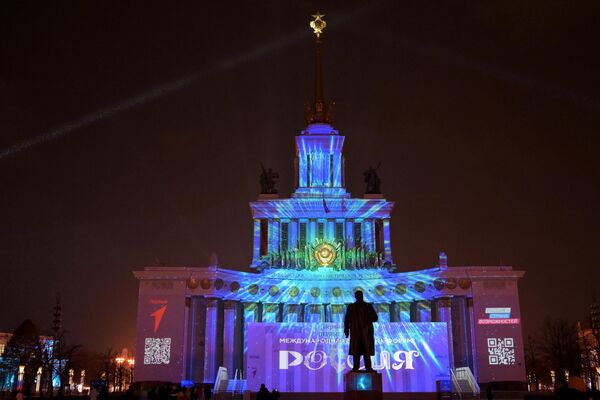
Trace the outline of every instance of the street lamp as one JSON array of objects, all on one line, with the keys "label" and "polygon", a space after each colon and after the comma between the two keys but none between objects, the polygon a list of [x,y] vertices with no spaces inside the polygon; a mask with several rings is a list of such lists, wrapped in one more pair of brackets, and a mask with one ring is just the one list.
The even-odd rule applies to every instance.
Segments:
[{"label": "street lamp", "polygon": [[125,358],[123,357],[118,357],[114,359],[118,366],[118,381],[119,391],[122,391],[122,366],[125,361]]},{"label": "street lamp", "polygon": [[25,366],[23,365],[19,365],[18,369],[17,384],[17,390],[21,390],[23,389],[25,370]]},{"label": "street lamp", "polygon": [[133,358],[129,358],[127,361],[127,362],[129,366],[129,384],[130,386],[133,382],[134,372],[135,359]]}]

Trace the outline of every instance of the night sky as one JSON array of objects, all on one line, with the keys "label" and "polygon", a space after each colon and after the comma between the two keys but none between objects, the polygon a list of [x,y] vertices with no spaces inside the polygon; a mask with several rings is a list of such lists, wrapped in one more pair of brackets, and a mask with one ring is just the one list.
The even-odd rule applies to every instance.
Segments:
[{"label": "night sky", "polygon": [[325,98],[336,102],[334,125],[345,137],[347,187],[354,196],[363,196],[363,170],[380,162],[383,195],[396,203],[392,220],[393,254],[402,270],[433,266],[440,250],[448,253],[450,265],[510,265],[527,272],[519,285],[525,333],[534,333],[545,315],[583,320],[599,279],[600,173],[597,140],[600,130],[599,2],[537,1],[412,2],[304,1],[162,3],[132,2],[11,2],[0,7],[0,331],[12,331],[24,318],[32,318],[44,332],[49,330],[56,291],[63,295],[64,325],[73,341],[95,349],[131,347],[134,343],[137,283],[130,271],[161,262],[170,265],[204,266],[214,250],[222,267],[245,270],[251,259],[252,225],[248,202],[258,198],[260,161],[280,172],[279,192],[287,197],[293,186],[294,136],[305,127],[303,105],[313,97],[313,38],[307,23],[318,8],[329,22],[324,37]]}]

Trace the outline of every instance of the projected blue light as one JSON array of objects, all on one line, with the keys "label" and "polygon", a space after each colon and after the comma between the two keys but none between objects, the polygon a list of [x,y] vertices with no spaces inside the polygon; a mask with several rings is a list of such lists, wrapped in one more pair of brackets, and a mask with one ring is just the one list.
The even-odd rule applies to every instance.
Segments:
[{"label": "projected blue light", "polygon": [[343,160],[342,151],[344,139],[333,127],[327,124],[313,124],[308,126],[306,130],[302,131],[301,135],[296,137],[296,155],[299,167],[296,172],[298,185],[294,197],[311,196],[341,196],[346,194],[343,184]]},{"label": "projected blue light", "polygon": [[372,379],[371,375],[367,374],[362,374],[357,377],[356,387],[358,391],[368,391],[372,390]]},{"label": "projected blue light", "polygon": [[390,216],[394,204],[382,198],[351,198],[344,186],[344,160],[342,152],[344,139],[330,124],[318,123],[310,125],[296,137],[296,189],[291,198],[282,199],[262,198],[250,204],[254,221],[253,259],[250,266],[259,270],[278,269],[288,269],[316,271],[325,267],[332,267],[332,272],[359,269],[394,269],[391,251]]},{"label": "projected blue light", "polygon": [[[271,269],[265,270],[260,273],[249,273],[235,272],[234,279],[240,290],[232,291],[220,291],[219,296],[226,300],[238,300],[246,303],[247,307],[251,307],[251,303],[298,305],[317,305],[328,304],[327,312],[328,320],[339,318],[345,312],[344,305],[354,302],[354,291],[358,289],[363,290],[366,301],[377,304],[376,310],[385,322],[393,313],[388,303],[396,302],[394,313],[396,321],[411,321],[409,303],[420,300],[420,311],[422,315],[428,314],[429,318],[421,317],[421,321],[431,321],[431,310],[427,304],[421,306],[421,303],[439,294],[433,283],[440,269],[431,269],[398,274],[382,269],[337,270],[322,267],[317,270]],[[247,309],[245,315],[254,320],[255,309]],[[343,307],[334,309],[332,305],[338,305]],[[300,309],[291,313],[300,313]],[[306,309],[306,317],[310,314]],[[322,317],[319,321],[325,321]]]},{"label": "projected blue light", "polygon": [[[250,370],[257,373],[249,375],[248,386],[251,390],[258,387],[261,383],[266,383],[288,392],[330,392],[343,390],[343,377],[353,366],[352,356],[348,355],[349,340],[342,335],[342,324],[327,323],[279,324],[269,324],[261,323],[248,326],[249,342],[248,365]],[[431,392],[435,391],[436,379],[447,379],[449,362],[447,328],[445,323],[375,323],[374,327],[375,333],[375,356],[371,357],[374,370],[382,374],[383,390],[391,392],[410,391]],[[350,385],[361,391],[373,390],[370,374],[355,374],[351,379]]]}]

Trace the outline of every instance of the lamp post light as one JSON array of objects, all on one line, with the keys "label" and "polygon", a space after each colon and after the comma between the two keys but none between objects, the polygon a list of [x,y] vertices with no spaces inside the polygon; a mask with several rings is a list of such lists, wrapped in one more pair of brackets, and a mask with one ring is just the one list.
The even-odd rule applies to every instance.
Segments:
[{"label": "lamp post light", "polygon": [[118,357],[114,359],[117,364],[118,368],[117,367],[118,379],[118,383],[119,391],[122,391],[122,371],[124,361],[125,363],[125,358],[123,357]]},{"label": "lamp post light", "polygon": [[127,361],[129,368],[129,384],[130,386],[133,382],[134,375],[134,371],[135,359],[133,358],[129,358]]},{"label": "lamp post light", "polygon": [[17,384],[17,390],[21,390],[23,389],[25,370],[25,366],[23,365],[19,365],[18,369]]},{"label": "lamp post light", "polygon": [[85,378],[85,370],[82,369],[80,375],[80,382],[79,384],[80,388],[79,392],[81,393],[83,390]]}]

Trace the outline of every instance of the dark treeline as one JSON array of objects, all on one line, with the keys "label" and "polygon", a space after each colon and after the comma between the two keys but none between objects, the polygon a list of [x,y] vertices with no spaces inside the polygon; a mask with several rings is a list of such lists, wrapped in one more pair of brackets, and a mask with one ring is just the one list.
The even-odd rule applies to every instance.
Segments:
[{"label": "dark treeline", "polygon": [[532,390],[561,387],[573,377],[579,377],[594,390],[600,389],[597,385],[599,374],[598,374],[600,347],[600,314],[598,310],[598,306],[595,302],[590,308],[590,314],[588,320],[583,323],[579,322],[575,323],[561,318],[546,317],[539,331],[534,335],[528,336],[525,343],[525,359],[527,371],[527,378]]}]

